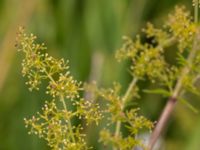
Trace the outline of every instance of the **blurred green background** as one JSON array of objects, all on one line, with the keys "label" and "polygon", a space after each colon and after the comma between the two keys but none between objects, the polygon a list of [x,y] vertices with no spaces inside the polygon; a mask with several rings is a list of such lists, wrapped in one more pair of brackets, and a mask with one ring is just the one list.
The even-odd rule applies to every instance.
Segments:
[{"label": "blurred green background", "polygon": [[[17,29],[19,25],[25,26],[26,30],[33,33],[39,37],[39,41],[45,42],[48,47],[48,52],[55,57],[69,59],[72,73],[78,80],[90,82],[92,80],[97,80],[100,86],[110,86],[115,80],[121,83],[125,89],[131,78],[128,72],[128,63],[123,63],[119,64],[114,58],[114,51],[122,45],[121,37],[125,35],[133,37],[141,31],[147,21],[152,22],[159,26],[167,18],[167,14],[178,4],[184,4],[192,11],[191,0],[95,0],[0,0],[0,150],[41,150],[50,149],[46,146],[44,141],[39,139],[35,136],[29,136],[24,126],[23,118],[33,115],[36,111],[40,110],[46,96],[43,91],[30,93],[25,85],[25,80],[21,75],[21,62],[22,56],[16,52],[14,46]],[[200,150],[200,114],[195,114],[182,104],[178,104],[166,132],[163,137],[163,149],[168,150]],[[137,102],[141,110],[142,114],[153,120],[157,120],[166,100],[159,96],[155,95],[146,95],[141,92],[141,99]],[[199,108],[200,102],[196,101],[197,97],[189,95],[192,103]],[[93,141],[89,142],[97,149],[102,149],[97,142]],[[149,83],[145,82],[140,85],[145,88],[152,87]],[[95,132],[91,132],[91,136],[94,140],[96,137]],[[173,49],[167,57],[173,54]]]}]

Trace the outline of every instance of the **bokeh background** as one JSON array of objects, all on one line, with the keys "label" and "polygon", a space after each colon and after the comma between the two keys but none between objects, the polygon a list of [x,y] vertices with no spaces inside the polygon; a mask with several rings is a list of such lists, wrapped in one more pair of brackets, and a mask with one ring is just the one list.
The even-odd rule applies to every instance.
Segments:
[{"label": "bokeh background", "polygon": [[[167,14],[178,4],[184,4],[188,9],[192,11],[191,0],[95,0],[0,0],[0,150],[49,150],[44,141],[35,136],[28,135],[24,125],[23,118],[33,115],[36,111],[40,110],[46,96],[43,91],[30,93],[25,85],[25,80],[21,75],[21,62],[22,56],[14,49],[16,33],[19,25],[25,26],[26,30],[33,33],[39,37],[39,41],[45,42],[48,47],[48,52],[55,57],[69,59],[72,73],[78,80],[89,82],[96,79],[100,86],[110,86],[115,81],[120,82],[125,90],[131,79],[128,70],[128,63],[117,63],[114,57],[115,50],[121,46],[122,42],[121,37],[125,35],[133,37],[144,27],[147,21],[154,22],[158,27],[167,18]],[[162,150],[200,150],[200,114],[196,114],[180,103],[177,106],[169,123],[169,126],[162,139],[163,143]],[[157,120],[166,100],[160,96],[154,95],[148,95],[141,92],[141,99],[137,100],[137,104],[141,109],[141,113],[152,120]],[[97,149],[103,149],[96,140],[97,138],[95,131],[90,133],[91,140],[89,143]],[[190,101],[200,110],[200,101],[194,101],[199,98],[190,95]],[[140,83],[142,88],[149,88],[151,85],[148,81]],[[170,58],[174,53],[173,49],[166,57]]]}]

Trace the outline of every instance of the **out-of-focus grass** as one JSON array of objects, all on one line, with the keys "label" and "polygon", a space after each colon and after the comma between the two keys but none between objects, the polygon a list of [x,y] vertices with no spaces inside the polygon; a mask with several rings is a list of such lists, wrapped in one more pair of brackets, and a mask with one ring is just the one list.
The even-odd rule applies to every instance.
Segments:
[{"label": "out-of-focus grass", "polygon": [[[163,20],[167,17],[167,13],[174,8],[174,5],[178,3],[182,4],[186,4],[189,9],[191,1],[181,0],[95,0],[46,0],[42,1],[28,0],[28,3],[33,3],[34,7],[31,14],[29,14],[27,21],[21,25],[25,25],[28,32],[32,32],[38,36],[40,41],[45,42],[48,47],[48,52],[55,57],[62,57],[70,60],[71,69],[72,73],[77,79],[85,81],[89,80],[91,70],[93,53],[98,52],[103,56],[102,68],[99,77],[99,84],[107,86],[111,85],[113,81],[119,81],[125,89],[130,79],[128,72],[127,63],[118,64],[114,58],[114,51],[121,45],[121,37],[124,35],[134,37],[136,33],[140,32],[140,28],[144,27],[146,21],[150,21],[160,25]],[[15,25],[28,14],[24,6],[25,1],[21,0],[0,0],[0,39],[1,45],[0,54],[0,58],[5,58],[0,65],[0,78],[6,68],[7,70],[5,78],[1,78],[2,87],[0,91],[0,150],[23,150],[48,149],[44,141],[39,139],[35,136],[28,135],[23,123],[23,118],[32,115],[39,110],[47,96],[44,94],[44,91],[30,93],[24,84],[25,80],[21,77],[20,68],[21,56],[14,51],[14,42],[15,32],[12,32],[12,38],[7,39],[9,44],[13,43],[13,47],[9,47],[4,54],[2,45],[8,32],[16,31],[17,27]],[[199,125],[200,119],[199,114],[195,114],[190,111],[180,103],[175,111],[167,132],[164,137],[164,141],[167,149],[172,150],[182,149],[189,150],[197,150],[200,146],[198,140],[200,137],[199,131],[200,131]],[[156,121],[167,99],[154,95],[146,95],[141,92],[141,98],[137,103],[142,109],[141,113]],[[95,149],[102,149],[97,142],[95,138],[88,138],[93,140],[88,143],[94,145]],[[152,87],[148,82],[142,82],[141,87],[147,88]],[[92,137],[97,137],[95,131],[90,133]],[[197,97],[190,97],[192,103]],[[22,10],[22,16],[16,15]],[[198,107],[198,103],[194,104]]]}]

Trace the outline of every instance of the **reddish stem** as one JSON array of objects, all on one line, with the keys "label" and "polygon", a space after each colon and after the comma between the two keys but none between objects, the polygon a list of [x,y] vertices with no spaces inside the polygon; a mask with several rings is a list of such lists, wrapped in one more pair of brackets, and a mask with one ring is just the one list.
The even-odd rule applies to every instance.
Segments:
[{"label": "reddish stem", "polygon": [[156,142],[162,133],[163,130],[166,126],[173,111],[177,101],[178,100],[174,97],[170,97],[172,98],[169,98],[167,103],[158,121],[158,123],[157,123],[155,128],[150,138],[148,149],[148,150],[152,150],[154,146],[156,143]]}]

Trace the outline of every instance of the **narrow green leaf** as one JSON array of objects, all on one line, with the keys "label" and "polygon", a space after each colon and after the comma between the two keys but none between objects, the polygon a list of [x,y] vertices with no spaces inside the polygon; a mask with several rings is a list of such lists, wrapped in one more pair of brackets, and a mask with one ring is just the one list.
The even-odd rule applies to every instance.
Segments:
[{"label": "narrow green leaf", "polygon": [[178,55],[177,59],[179,64],[183,66],[187,64],[187,60],[183,57],[183,54],[182,56],[179,52],[177,55]]},{"label": "narrow green leaf", "polygon": [[164,89],[154,89],[152,90],[142,90],[146,93],[155,94],[160,94],[166,97],[172,96],[170,95],[172,94],[168,91]]},{"label": "narrow green leaf", "polygon": [[186,106],[190,109],[195,113],[198,113],[200,111],[196,108],[185,99],[183,98],[179,98],[180,101]]},{"label": "narrow green leaf", "polygon": [[195,88],[192,84],[186,87],[186,89],[190,92],[196,95],[200,96],[200,93],[196,87]]}]

